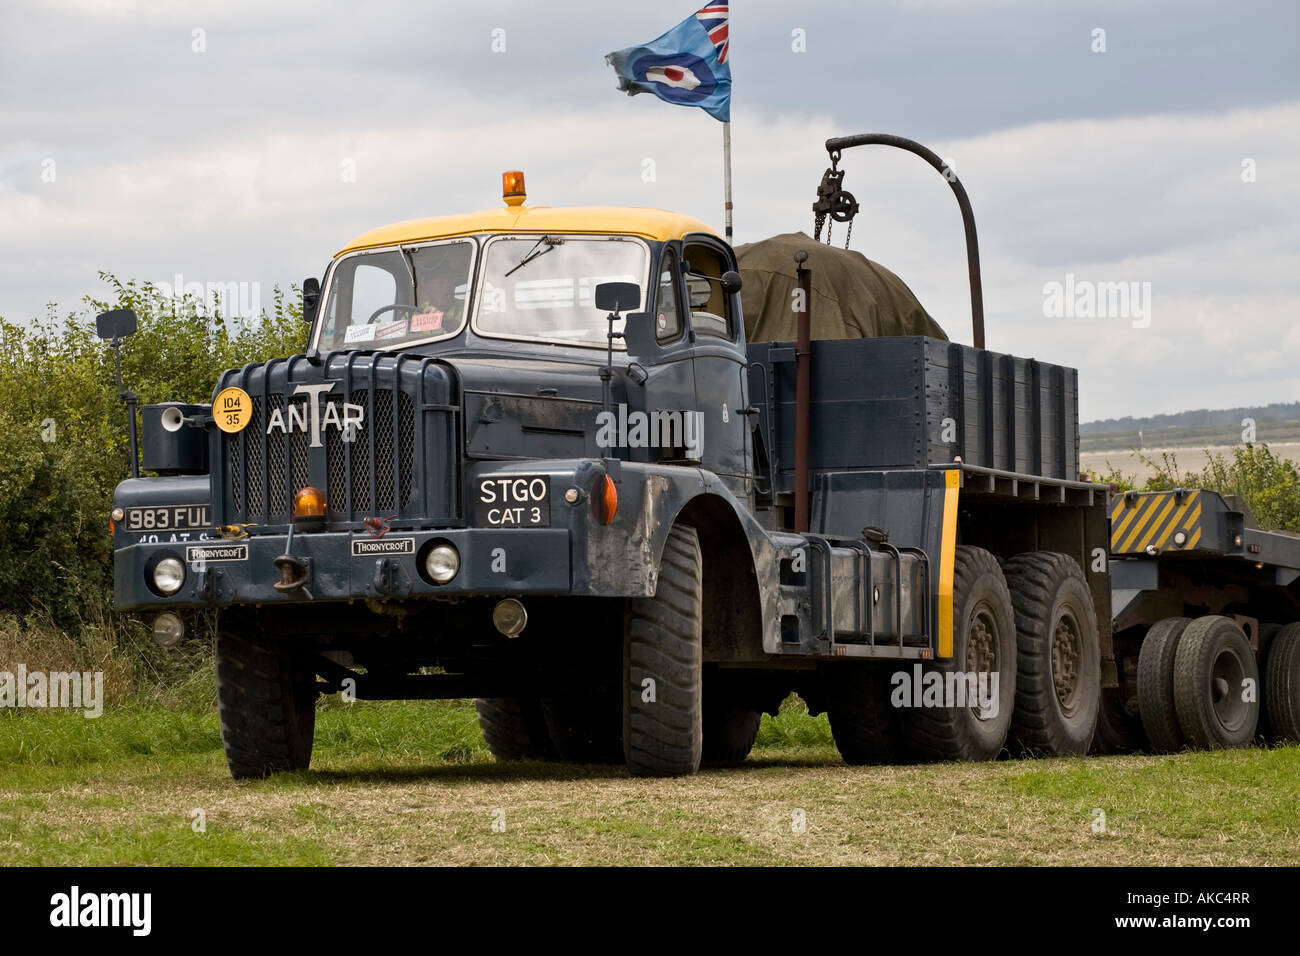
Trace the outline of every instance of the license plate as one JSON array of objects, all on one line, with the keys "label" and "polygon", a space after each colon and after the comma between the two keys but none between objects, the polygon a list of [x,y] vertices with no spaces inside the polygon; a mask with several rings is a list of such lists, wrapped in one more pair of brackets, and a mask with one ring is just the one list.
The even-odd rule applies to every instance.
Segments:
[{"label": "license plate", "polygon": [[476,479],[474,490],[474,511],[476,524],[481,527],[550,527],[550,484],[548,476],[489,476]]},{"label": "license plate", "polygon": [[178,505],[174,506],[127,508],[124,517],[125,528],[129,531],[155,531],[198,530],[211,528],[208,505]]}]

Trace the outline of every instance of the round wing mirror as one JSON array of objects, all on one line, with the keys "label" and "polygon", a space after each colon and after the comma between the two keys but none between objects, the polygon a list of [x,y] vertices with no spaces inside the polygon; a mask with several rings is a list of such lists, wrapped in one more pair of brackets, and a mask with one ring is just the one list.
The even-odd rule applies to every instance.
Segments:
[{"label": "round wing mirror", "polygon": [[740,274],[735,271],[726,271],[721,277],[720,284],[723,291],[729,295],[735,294],[741,291],[743,283]]}]

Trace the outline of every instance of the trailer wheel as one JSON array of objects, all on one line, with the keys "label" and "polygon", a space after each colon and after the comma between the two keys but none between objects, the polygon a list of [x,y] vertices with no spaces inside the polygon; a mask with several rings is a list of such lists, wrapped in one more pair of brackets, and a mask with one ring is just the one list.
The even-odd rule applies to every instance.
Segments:
[{"label": "trailer wheel", "polygon": [[547,729],[539,700],[535,698],[474,698],[474,704],[478,722],[485,741],[491,753],[499,760],[546,759],[555,755]]},{"label": "trailer wheel", "polygon": [[1101,689],[1096,730],[1093,738],[1091,753],[1109,755],[1123,754],[1139,749],[1142,745],[1142,732],[1139,718],[1128,714],[1125,708],[1125,687]]},{"label": "trailer wheel", "polygon": [[1264,700],[1273,739],[1300,742],[1300,623],[1292,623],[1281,628],[1272,639],[1266,658],[1264,688]]},{"label": "trailer wheel", "polygon": [[590,764],[619,763],[623,758],[620,730],[620,716],[619,699],[613,692],[570,695],[565,697],[543,698],[541,702],[544,724],[555,753],[565,762]]},{"label": "trailer wheel", "polygon": [[899,745],[900,725],[899,710],[890,704],[890,677],[892,668],[886,664],[840,662],[823,668],[829,697],[828,714],[835,744],[845,762],[851,765],[877,765],[897,762],[901,756]]},{"label": "trailer wheel", "polygon": [[1010,736],[1026,752],[1053,756],[1086,754],[1093,740],[1100,701],[1100,651],[1093,600],[1081,567],[1067,554],[1052,552],[1020,553],[1006,562],[1004,569],[1015,610],[1017,633],[1017,670],[1015,703]]},{"label": "trailer wheel", "polygon": [[1176,752],[1184,746],[1185,738],[1178,721],[1173,694],[1175,658],[1179,641],[1192,619],[1184,617],[1173,617],[1160,620],[1147,631],[1140,646],[1137,680],[1140,719],[1151,747],[1157,752]]},{"label": "trailer wheel", "polygon": [[703,740],[702,686],[702,563],[697,531],[687,525],[675,525],[669,532],[660,567],[656,595],[628,601],[624,635],[623,666],[626,682],[623,693],[623,740],[626,763],[634,776],[675,776],[696,773],[701,763]]},{"label": "trailer wheel", "polygon": [[241,623],[238,627],[221,625],[217,636],[216,663],[220,729],[224,750],[232,776],[236,779],[261,778],[275,772],[306,769],[309,764],[314,738],[317,693],[316,675],[308,652],[283,640],[271,638],[253,623]]},{"label": "trailer wheel", "polygon": [[[1227,617],[1209,616],[1198,619],[1187,627],[1178,643],[1174,667],[1173,690],[1178,723],[1189,743],[1203,749],[1231,748],[1246,746],[1254,736],[1259,717],[1258,670],[1253,649],[1239,626]],[[1253,699],[1245,700],[1244,686],[1249,680],[1256,689]]]},{"label": "trailer wheel", "polygon": [[994,556],[986,550],[970,546],[957,546],[954,567],[953,600],[953,657],[947,661],[925,664],[924,674],[938,673],[947,687],[947,675],[962,673],[998,675],[997,705],[984,715],[976,703],[969,706],[926,706],[905,708],[902,713],[903,736],[911,755],[917,760],[993,760],[1001,752],[1010,727],[1016,686],[1016,643],[1014,610],[1004,576]]}]

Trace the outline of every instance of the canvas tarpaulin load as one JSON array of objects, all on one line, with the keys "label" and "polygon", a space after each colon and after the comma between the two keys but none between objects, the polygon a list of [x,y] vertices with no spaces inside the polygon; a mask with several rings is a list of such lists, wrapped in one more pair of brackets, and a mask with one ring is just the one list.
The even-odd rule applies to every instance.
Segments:
[{"label": "canvas tarpaulin load", "polygon": [[811,335],[814,340],[919,335],[948,340],[946,335],[899,276],[857,252],[829,247],[799,232],[781,235],[736,247],[739,271],[743,280],[742,298],[747,342],[791,341],[797,338],[797,316],[792,307],[794,290],[798,287],[794,254],[801,249],[808,252],[807,266],[812,272]]}]

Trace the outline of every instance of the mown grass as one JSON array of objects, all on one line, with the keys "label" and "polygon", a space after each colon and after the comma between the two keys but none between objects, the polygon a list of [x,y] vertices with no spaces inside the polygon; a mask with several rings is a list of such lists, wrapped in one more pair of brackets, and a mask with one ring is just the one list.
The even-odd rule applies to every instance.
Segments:
[{"label": "mown grass", "polygon": [[991,764],[849,768],[839,761],[824,717],[812,718],[794,700],[775,718],[765,717],[755,752],[742,767],[673,780],[632,779],[623,768],[530,762],[498,764],[485,750],[468,702],[326,703],[321,706],[312,770],[254,782],[232,782],[223,762],[216,716],[209,711],[128,706],[109,709],[96,721],[65,712],[0,712],[0,859],[10,864],[542,864],[1243,864],[1300,864],[1300,748],[1057,760],[1012,760]]}]

